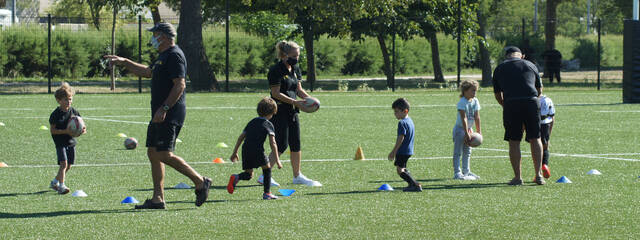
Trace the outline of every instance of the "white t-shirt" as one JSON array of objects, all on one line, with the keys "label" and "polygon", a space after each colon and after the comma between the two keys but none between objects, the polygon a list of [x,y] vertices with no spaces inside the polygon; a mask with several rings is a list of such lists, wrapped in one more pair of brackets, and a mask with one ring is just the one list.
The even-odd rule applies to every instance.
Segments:
[{"label": "white t-shirt", "polygon": [[541,125],[542,124],[548,124],[552,122],[554,118],[552,118],[555,114],[555,109],[554,105],[552,101],[548,96],[543,95],[539,98],[540,104]]},{"label": "white t-shirt", "polygon": [[[475,119],[475,113],[481,109],[479,102],[477,98],[474,98],[470,101],[466,98],[463,96],[457,104],[457,110],[464,110],[466,114],[467,122],[467,127],[471,129],[474,125]],[[458,127],[462,128],[463,127],[462,122],[462,120],[460,116],[459,111],[456,111],[456,114],[457,118],[455,126]]]}]

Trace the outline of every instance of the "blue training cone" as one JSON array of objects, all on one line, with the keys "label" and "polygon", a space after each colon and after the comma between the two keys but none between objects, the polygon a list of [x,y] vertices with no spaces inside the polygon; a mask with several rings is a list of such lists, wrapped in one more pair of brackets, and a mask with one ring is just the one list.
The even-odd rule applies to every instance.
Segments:
[{"label": "blue training cone", "polygon": [[556,181],[558,183],[571,183],[573,182],[566,177],[567,176],[563,176]]},{"label": "blue training cone", "polygon": [[394,189],[388,184],[382,184],[378,189],[378,190],[385,191],[393,191]]},{"label": "blue training cone", "polygon": [[129,196],[127,197],[123,200],[120,202],[123,204],[138,203],[140,202],[133,197]]},{"label": "blue training cone", "polygon": [[292,195],[295,191],[294,189],[280,189],[278,190],[282,196],[287,196],[287,197]]}]

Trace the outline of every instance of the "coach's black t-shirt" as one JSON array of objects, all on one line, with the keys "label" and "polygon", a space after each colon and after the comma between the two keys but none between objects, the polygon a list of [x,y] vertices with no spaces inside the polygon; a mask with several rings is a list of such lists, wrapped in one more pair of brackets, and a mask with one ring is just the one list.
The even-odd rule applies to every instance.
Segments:
[{"label": "coach's black t-shirt", "polygon": [[[51,125],[55,125],[55,129],[63,130],[67,128],[68,123],[70,119],[73,115],[78,116],[82,116],[72,107],[70,107],[69,111],[65,112],[58,107],[50,114],[49,122]],[[59,134],[53,135],[52,133],[52,137],[56,147],[60,147],[75,146],[76,142],[74,138],[69,135],[65,134]]]},{"label": "coach's black t-shirt", "polygon": [[275,136],[274,127],[272,123],[263,117],[256,117],[249,122],[243,131],[245,134],[245,139],[242,148],[243,157],[249,155],[254,156],[258,154],[264,154],[264,149],[263,145],[268,134]]},{"label": "coach's black t-shirt", "polygon": [[[296,64],[292,68],[293,71],[289,71],[286,66],[281,60],[278,63],[271,67],[269,71],[267,76],[270,88],[273,86],[280,85],[280,92],[286,95],[291,98],[296,99],[297,97],[297,90],[298,82],[302,80],[300,69]],[[270,96],[278,103],[278,113],[287,112],[294,112],[294,106],[290,104],[279,104],[283,103],[272,96],[274,95]],[[297,112],[297,108],[295,111]]]},{"label": "coach's black t-shirt", "polygon": [[[183,51],[176,45],[175,45],[160,53],[160,54],[150,67],[152,69],[151,92],[151,118],[162,105],[169,95],[174,85],[173,79],[178,78],[186,78],[187,64]],[[167,113],[165,121],[173,124],[182,125],[186,115],[186,100],[185,102],[186,89],[177,101]]]},{"label": "coach's black t-shirt", "polygon": [[529,61],[518,58],[508,58],[495,68],[493,76],[494,93],[503,92],[504,100],[507,101],[513,100],[528,99],[537,97],[538,93],[536,89],[542,87],[537,67]]}]

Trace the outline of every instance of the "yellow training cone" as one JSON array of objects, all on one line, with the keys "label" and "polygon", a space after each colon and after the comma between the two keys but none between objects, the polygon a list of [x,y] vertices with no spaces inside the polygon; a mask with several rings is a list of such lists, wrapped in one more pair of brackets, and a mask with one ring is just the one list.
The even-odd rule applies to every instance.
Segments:
[{"label": "yellow training cone", "polygon": [[177,138],[176,141],[178,143],[182,143],[182,140],[181,140]]},{"label": "yellow training cone", "polygon": [[364,154],[362,148],[359,146],[358,146],[355,156],[354,160],[365,160]]},{"label": "yellow training cone", "polygon": [[127,135],[123,133],[118,133],[117,136],[123,138],[127,138]]},{"label": "yellow training cone", "polygon": [[0,162],[0,168],[3,167],[8,167],[8,165],[6,163],[2,162]]},{"label": "yellow training cone", "polygon": [[215,158],[213,161],[213,163],[224,163],[224,160],[221,158]]},{"label": "yellow training cone", "polygon": [[216,147],[223,148],[228,148],[228,144],[227,146],[224,142],[221,142],[217,144]]},{"label": "yellow training cone", "polygon": [[41,127],[40,125],[40,130],[48,130],[48,128],[46,126],[42,125]]}]

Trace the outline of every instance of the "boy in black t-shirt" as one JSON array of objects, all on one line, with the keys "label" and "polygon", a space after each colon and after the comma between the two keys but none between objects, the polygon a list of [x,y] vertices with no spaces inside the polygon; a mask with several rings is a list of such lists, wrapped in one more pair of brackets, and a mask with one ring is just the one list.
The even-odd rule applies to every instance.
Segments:
[{"label": "boy in black t-shirt", "polygon": [[[227,188],[229,193],[233,194],[235,187],[239,180],[250,180],[253,175],[253,168],[261,167],[263,171],[264,182],[270,182],[271,178],[271,168],[268,157],[265,154],[263,145],[266,137],[269,136],[270,147],[273,152],[277,152],[277,146],[275,138],[274,126],[269,120],[277,111],[277,105],[273,99],[265,97],[258,103],[257,110],[259,117],[252,119],[247,125],[238,139],[230,159],[233,163],[238,160],[238,149],[243,140],[242,151],[242,165],[244,172],[231,175]],[[275,195],[271,194],[270,190],[271,184],[263,184],[264,191],[263,198],[265,200],[278,199]],[[278,155],[276,155],[276,162],[278,168],[282,168]]]},{"label": "boy in black t-shirt", "polygon": [[[50,186],[53,190],[55,190],[60,194],[67,194],[70,190],[64,183],[66,174],[75,160],[75,150],[76,140],[72,137],[72,133],[70,129],[68,129],[68,122],[72,116],[81,116],[75,109],[71,107],[74,93],[69,84],[63,82],[60,88],[56,91],[54,95],[59,105],[51,114],[49,119],[51,135],[55,144],[59,169],[55,178],[51,181]],[[83,133],[86,133],[86,127],[83,127]]]}]

